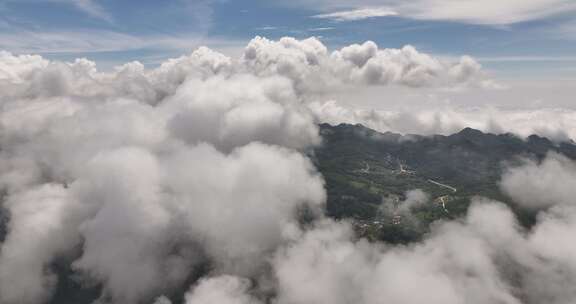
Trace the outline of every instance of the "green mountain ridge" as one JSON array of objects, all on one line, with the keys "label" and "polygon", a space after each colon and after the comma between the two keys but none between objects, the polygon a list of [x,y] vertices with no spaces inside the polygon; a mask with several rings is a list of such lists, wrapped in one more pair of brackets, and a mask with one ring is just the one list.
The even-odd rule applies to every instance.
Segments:
[{"label": "green mountain ridge", "polygon": [[[326,213],[333,218],[354,218],[362,236],[393,242],[404,242],[414,240],[427,231],[430,224],[438,219],[459,217],[467,211],[471,198],[479,196],[502,201],[509,204],[516,213],[522,224],[529,225],[534,221],[533,214],[525,210],[518,210],[500,190],[499,183],[503,170],[509,166],[520,165],[525,158],[538,160],[542,159],[551,151],[576,160],[576,146],[573,142],[554,143],[546,138],[535,135],[523,139],[511,134],[496,135],[469,128],[448,136],[438,135],[429,136],[413,135],[403,135],[389,132],[381,133],[360,125],[341,124],[336,126],[322,124],[319,129],[324,143],[313,152],[313,158],[318,169],[325,178],[328,197]],[[401,216],[395,212],[405,198],[407,191],[419,189],[429,195],[429,203],[415,208],[412,223],[416,222],[417,226],[404,224]]]}]

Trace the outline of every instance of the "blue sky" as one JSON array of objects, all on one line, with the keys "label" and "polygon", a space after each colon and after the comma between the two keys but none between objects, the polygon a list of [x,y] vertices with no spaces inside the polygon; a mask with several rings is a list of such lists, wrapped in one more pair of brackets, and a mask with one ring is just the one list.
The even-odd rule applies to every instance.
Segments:
[{"label": "blue sky", "polygon": [[[227,53],[238,53],[248,40],[258,35],[274,38],[289,36],[300,38],[318,36],[331,48],[372,39],[382,47],[400,47],[407,44],[415,45],[419,50],[441,56],[459,56],[465,54],[474,56],[488,69],[504,78],[533,77],[559,78],[563,80],[576,78],[576,6],[572,0],[482,0],[482,7],[468,9],[456,6],[445,0],[413,0],[410,5],[397,0],[362,0],[358,1],[314,0],[273,1],[255,0],[234,1],[230,0],[162,0],[5,0],[0,2],[0,48],[15,53],[39,53],[49,58],[67,60],[83,56],[96,61],[103,66],[110,66],[132,60],[154,65],[166,58],[188,53],[198,45],[207,45]],[[333,17],[364,9],[363,16],[345,20]],[[392,14],[377,14],[380,10]]]}]

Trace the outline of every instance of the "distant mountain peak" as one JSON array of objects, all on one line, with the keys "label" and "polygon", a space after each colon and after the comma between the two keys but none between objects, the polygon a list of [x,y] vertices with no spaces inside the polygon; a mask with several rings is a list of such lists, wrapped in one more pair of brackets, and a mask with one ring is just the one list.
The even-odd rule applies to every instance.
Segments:
[{"label": "distant mountain peak", "polygon": [[486,139],[497,141],[513,140],[515,141],[520,140],[531,144],[538,145],[550,146],[565,145],[572,146],[576,145],[575,141],[569,140],[558,142],[547,137],[534,134],[526,137],[522,137],[512,133],[505,133],[497,134],[483,131],[470,127],[466,127],[458,132],[446,136],[438,134],[423,135],[413,134],[404,134],[388,131],[378,131],[359,123],[354,124],[346,123],[341,123],[337,125],[333,125],[326,123],[321,123],[319,126],[322,132],[338,131],[347,133],[352,132],[356,134],[376,138],[383,138],[403,140],[413,140],[438,137],[458,138],[473,139],[482,141]]},{"label": "distant mountain peak", "polygon": [[479,130],[468,127],[467,127],[463,129],[459,132],[455,134],[457,134],[465,136],[480,136],[485,135],[487,134]]}]

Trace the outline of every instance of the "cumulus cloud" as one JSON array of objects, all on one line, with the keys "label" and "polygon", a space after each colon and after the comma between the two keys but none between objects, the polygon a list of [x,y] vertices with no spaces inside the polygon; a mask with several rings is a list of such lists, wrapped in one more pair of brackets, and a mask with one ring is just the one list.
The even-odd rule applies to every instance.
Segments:
[{"label": "cumulus cloud", "polygon": [[211,263],[214,272],[249,276],[258,273],[273,250],[298,222],[298,214],[304,207],[318,214],[325,199],[322,181],[309,160],[300,152],[319,142],[318,131],[312,116],[288,79],[277,76],[258,76],[232,64],[231,58],[201,47],[190,55],[171,60],[150,71],[138,63],[129,63],[109,73],[98,72],[94,63],[81,59],[72,63],[50,62],[36,56],[15,56],[5,53],[2,100],[0,159],[2,192],[6,193],[3,207],[11,213],[7,237],[0,255],[0,287],[3,303],[44,303],[54,291],[56,280],[50,265],[61,254],[77,254],[73,249],[82,248],[72,265],[73,271],[81,277],[103,284],[102,300],[117,303],[141,303],[181,288],[199,263]]},{"label": "cumulus cloud", "polygon": [[[279,303],[347,303],[351,301],[358,303],[378,303],[382,300],[405,303],[460,303],[465,301],[469,303],[521,303],[509,293],[506,285],[498,275],[497,269],[492,260],[490,247],[484,243],[473,224],[448,224],[438,228],[429,239],[413,247],[388,247],[352,240],[349,229],[333,223],[310,232],[277,256],[275,267],[279,282]],[[315,282],[306,286],[300,282]]]},{"label": "cumulus cloud", "polygon": [[[178,155],[165,166],[173,171],[167,178],[172,185],[170,190],[175,194],[172,204],[191,233],[200,237],[204,249],[215,261],[221,270],[244,275],[254,274],[261,263],[263,256],[273,250],[295,223],[296,215],[300,207],[308,206],[317,212],[324,202],[323,182],[315,172],[310,162],[299,154],[282,148],[268,146],[254,143],[236,150],[226,157],[209,146],[202,145],[193,151],[189,151]],[[196,173],[181,169],[182,164],[196,164]]]},{"label": "cumulus cloud", "polygon": [[186,304],[257,304],[262,303],[247,293],[251,284],[248,279],[230,276],[221,276],[219,277],[206,279],[201,281],[197,286],[186,295]]},{"label": "cumulus cloud", "polygon": [[72,186],[85,204],[89,204],[93,214],[84,221],[78,228],[84,239],[82,256],[73,264],[76,269],[86,272],[106,285],[112,298],[119,302],[134,303],[144,296],[152,296],[147,294],[157,292],[159,277],[171,277],[163,273],[164,269],[171,274],[178,271],[169,267],[185,267],[186,263],[163,265],[171,259],[164,259],[169,255],[159,250],[169,247],[164,243],[171,214],[159,202],[161,194],[160,188],[160,167],[156,157],[145,150],[134,148],[120,148],[116,150],[103,152],[88,161],[86,171]]},{"label": "cumulus cloud", "polygon": [[576,279],[572,245],[554,245],[558,242],[567,241],[566,236],[574,232],[573,214],[556,215],[546,214],[545,218],[527,231],[516,223],[513,213],[502,203],[479,199],[472,206],[466,218],[461,221],[442,223],[434,227],[429,237],[420,243],[409,246],[393,247],[354,239],[350,228],[344,224],[331,222],[321,224],[278,252],[274,262],[274,269],[278,282],[278,303],[380,303],[384,300],[402,303],[540,303],[544,301],[552,303],[569,303],[575,299],[576,292],[572,286]]},{"label": "cumulus cloud", "polygon": [[28,79],[33,71],[44,68],[48,65],[48,61],[40,56],[36,55],[23,55],[17,56],[5,51],[0,51],[0,73],[0,79],[4,81],[10,81],[14,83],[19,83],[24,81],[24,79]]},{"label": "cumulus cloud", "polygon": [[[304,148],[320,141],[311,114],[305,110],[295,93],[290,82],[286,78],[272,77],[259,78],[248,74],[238,74],[228,77],[214,77],[206,81],[192,80],[180,87],[172,97],[167,98],[161,108],[173,114],[173,118],[168,121],[168,128],[177,137],[189,143],[210,142],[222,149],[229,150],[234,147],[247,144],[253,141],[260,141],[295,148]],[[190,99],[191,94],[196,97]]]},{"label": "cumulus cloud", "polygon": [[373,41],[368,41],[360,45],[354,44],[328,54],[327,48],[315,38],[311,38],[299,41],[292,38],[283,38],[278,41],[273,41],[263,38],[257,37],[248,44],[244,56],[245,63],[256,73],[262,75],[279,74],[295,81],[298,88],[309,91],[316,91],[323,88],[351,82],[360,85],[386,85],[395,84],[412,87],[459,87],[463,86],[494,87],[480,66],[473,58],[466,56],[461,58],[456,62],[448,62],[417,51],[413,46],[406,46],[401,49],[381,49]]},{"label": "cumulus cloud", "polygon": [[532,160],[527,160],[523,166],[508,168],[503,176],[501,185],[504,192],[509,195],[517,202],[525,207],[538,209],[545,208],[561,204],[569,206],[576,204],[576,200],[573,194],[576,183],[576,164],[572,161],[563,156],[556,154],[550,154],[547,158],[540,162]]},{"label": "cumulus cloud", "polygon": [[140,99],[153,103],[171,94],[191,73],[204,80],[214,75],[228,76],[242,72],[259,76],[283,76],[295,82],[298,90],[316,91],[352,81],[358,84],[379,85],[397,84],[416,87],[486,86],[487,76],[475,60],[466,56],[455,62],[444,61],[420,52],[410,46],[399,49],[382,49],[372,42],[346,47],[329,55],[328,49],[316,38],[297,40],[293,38],[282,38],[277,42],[256,36],[247,46],[241,59],[235,60],[204,47],[199,48],[188,56],[168,60],[155,69],[148,70],[136,61],[119,67],[112,73],[97,72],[95,63],[83,58],[70,63],[50,62],[39,56],[15,55],[5,52],[1,53],[1,85],[5,90],[1,98],[27,98],[78,95],[84,97],[126,97]]},{"label": "cumulus cloud", "polygon": [[465,56],[455,63],[447,63],[419,52],[413,46],[406,46],[401,49],[388,49],[380,50],[374,42],[368,41],[361,45],[351,45],[333,53],[332,57],[345,64],[339,67],[342,74],[350,74],[351,80],[373,84],[400,84],[413,87],[432,86],[444,86],[450,84],[461,84],[484,85],[480,64],[470,57]]},{"label": "cumulus cloud", "polygon": [[2,245],[2,249],[0,257],[0,303],[40,303],[50,297],[57,280],[54,274],[48,266],[57,255],[65,253],[73,248],[75,243],[79,241],[79,236],[73,227],[77,224],[73,215],[78,206],[76,201],[62,185],[49,183],[31,188],[9,197],[2,205],[10,211],[10,220],[8,236]]},{"label": "cumulus cloud", "polygon": [[[218,151],[209,141],[182,141],[168,129],[163,118],[166,114],[147,105],[129,103],[128,107],[119,106],[123,100],[109,102],[98,109],[82,109],[62,119],[58,116],[44,125],[49,129],[39,130],[23,142],[7,141],[11,145],[3,152],[1,162],[7,165],[5,188],[9,193],[6,206],[12,215],[7,241],[3,244],[0,262],[12,265],[3,269],[5,277],[2,287],[14,290],[27,290],[13,286],[19,283],[10,278],[13,272],[21,271],[29,276],[26,280],[37,280],[38,297],[29,302],[38,303],[51,292],[53,284],[40,284],[45,280],[43,268],[55,257],[57,250],[73,249],[81,237],[82,255],[72,264],[76,271],[105,285],[105,296],[118,303],[136,303],[181,285],[197,263],[211,261],[217,271],[250,275],[261,267],[264,258],[283,238],[284,230],[296,225],[298,210],[306,206],[316,211],[324,202],[323,184],[309,160],[295,150],[259,143],[241,144],[226,153]],[[40,199],[18,199],[31,187],[43,187],[49,181],[58,183],[64,194],[71,192],[71,198],[57,196],[46,203]],[[30,174],[25,173],[26,168],[15,166],[22,158],[30,165]],[[29,237],[32,228],[43,229],[43,233]],[[16,295],[5,303],[16,303],[23,299]],[[62,246],[55,242],[55,234],[62,239]],[[27,178],[11,178],[19,172]],[[74,213],[74,202],[78,202],[78,215]],[[46,218],[48,227],[38,226]],[[39,265],[31,271],[25,268],[33,265]],[[73,216],[80,217],[73,221],[65,220]],[[24,260],[17,264],[13,256]]]}]

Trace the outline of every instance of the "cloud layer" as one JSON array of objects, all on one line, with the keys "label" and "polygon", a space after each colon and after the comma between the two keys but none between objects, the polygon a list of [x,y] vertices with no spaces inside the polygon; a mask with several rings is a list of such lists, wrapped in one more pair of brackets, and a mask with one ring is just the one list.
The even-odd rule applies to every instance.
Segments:
[{"label": "cloud layer", "polygon": [[139,303],[180,288],[198,265],[209,262],[217,273],[247,276],[258,274],[266,258],[297,223],[297,215],[303,208],[319,213],[324,201],[323,183],[308,159],[299,152],[319,142],[316,125],[288,79],[280,76],[258,76],[232,63],[229,58],[205,48],[201,48],[190,55],[170,60],[153,70],[145,70],[140,63],[129,63],[110,73],[99,73],[92,62],[80,59],[72,63],[50,62],[38,56],[14,56],[3,52],[1,137],[0,144],[0,186],[5,196],[2,205],[11,215],[0,257],[0,303],[44,303],[54,291],[57,279],[50,265],[56,259],[64,256],[73,257],[72,269],[84,280],[103,284],[102,300],[117,303]]},{"label": "cloud layer", "polygon": [[[421,243],[399,248],[355,239],[349,224],[326,219],[321,212],[326,199],[322,179],[305,152],[321,142],[316,124],[321,121],[341,122],[363,116],[323,107],[323,94],[344,85],[449,88],[486,87],[486,76],[478,63],[468,56],[449,62],[417,51],[409,46],[399,49],[381,49],[371,42],[345,47],[332,53],[317,39],[282,38],[279,42],[257,37],[248,44],[242,58],[231,58],[202,47],[188,55],[166,61],[155,69],[147,69],[139,62],[130,62],[109,73],[98,72],[94,63],[82,58],[70,63],[49,61],[39,56],[0,54],[0,190],[3,208],[11,214],[7,234],[0,251],[0,303],[47,303],[54,293],[58,280],[53,262],[60,259],[69,260],[75,279],[81,284],[102,285],[100,303],[169,303],[183,289],[186,304],[210,303],[380,303],[382,299],[408,303],[567,303],[574,299],[576,276],[571,242],[576,214],[568,202],[574,187],[558,185],[558,195],[550,196],[539,222],[528,231],[518,227],[510,210],[498,203],[478,200],[465,220],[441,224]],[[540,201],[530,201],[523,195],[523,184],[533,185],[533,189],[547,189],[552,179],[539,179],[542,174],[572,177],[574,168],[551,156],[548,161],[510,170],[501,185],[520,204],[541,206]],[[419,204],[427,199],[424,193],[411,192],[409,199]],[[301,224],[302,213],[308,215],[308,225]],[[438,130],[423,122],[421,130]],[[411,126],[399,118],[395,126]],[[559,240],[560,247],[550,246],[550,240]]]}]

